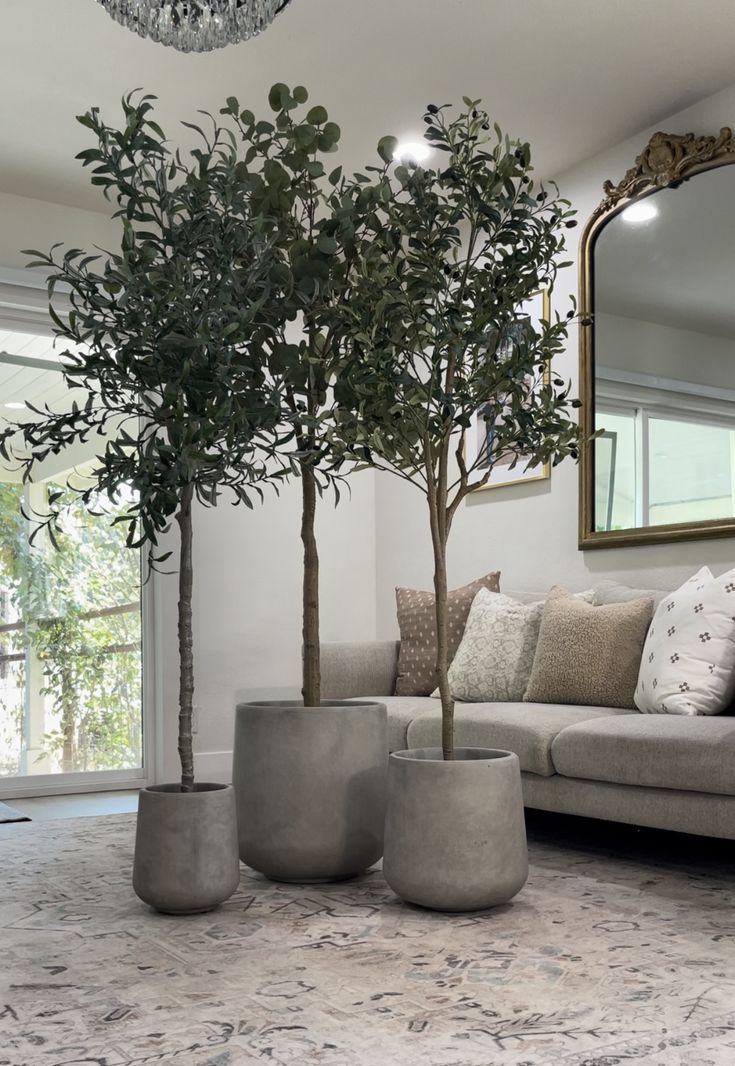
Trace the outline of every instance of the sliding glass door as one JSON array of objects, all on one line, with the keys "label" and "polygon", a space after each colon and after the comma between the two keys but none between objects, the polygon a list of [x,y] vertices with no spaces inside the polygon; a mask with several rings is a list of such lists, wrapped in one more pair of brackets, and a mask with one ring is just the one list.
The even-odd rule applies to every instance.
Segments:
[{"label": "sliding glass door", "polygon": [[[66,488],[69,477],[83,480],[104,440],[75,446],[73,455],[50,457],[40,467],[33,483],[23,485],[12,462],[0,465],[0,795],[137,785],[146,781],[149,758],[143,695],[141,567],[140,554],[125,547],[125,526],[111,524],[116,512],[120,514],[131,499],[98,499],[91,515]],[[60,411],[76,399],[65,385],[49,338],[18,332],[0,331],[0,425],[10,416],[29,417],[27,403]],[[60,493],[63,532],[56,549],[45,533],[31,546],[27,538],[35,516],[46,513],[49,492]]]}]

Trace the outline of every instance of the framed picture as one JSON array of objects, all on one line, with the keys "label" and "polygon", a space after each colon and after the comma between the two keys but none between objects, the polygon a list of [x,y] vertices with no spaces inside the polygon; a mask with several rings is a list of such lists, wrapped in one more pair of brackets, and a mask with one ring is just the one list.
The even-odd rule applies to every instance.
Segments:
[{"label": "framed picture", "polygon": [[[529,465],[520,456],[511,470],[514,456],[502,456],[492,464],[492,471],[488,480],[483,484],[475,485],[473,491],[498,488],[505,486],[546,479],[550,478],[550,463]],[[485,419],[482,405],[476,413],[466,436],[467,461],[469,466],[479,460],[470,476],[470,481],[481,481],[487,471],[493,448],[494,425]],[[551,312],[549,292],[545,290],[536,294],[524,303],[521,308],[521,315],[526,315],[534,322],[549,321]],[[547,363],[543,381],[548,384],[550,377],[550,369]]]}]

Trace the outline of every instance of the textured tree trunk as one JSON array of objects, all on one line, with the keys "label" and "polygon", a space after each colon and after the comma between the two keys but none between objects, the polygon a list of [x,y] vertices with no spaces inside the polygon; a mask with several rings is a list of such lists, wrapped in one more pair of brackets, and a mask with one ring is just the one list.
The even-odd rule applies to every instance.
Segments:
[{"label": "textured tree trunk", "polygon": [[452,697],[448,679],[447,598],[446,546],[448,532],[442,519],[442,508],[446,512],[440,494],[433,490],[429,495],[430,520],[434,561],[434,580],[437,647],[436,669],[442,710],[442,751],[444,760],[452,760],[454,756],[454,701]]},{"label": "textured tree trunk", "polygon": [[319,619],[319,561],[314,528],[316,511],[317,485],[313,470],[309,465],[303,464],[301,471],[302,497],[303,503],[301,533],[304,563],[303,574],[303,682],[302,695],[305,706],[320,706],[321,694]]},{"label": "textured tree trunk", "polygon": [[192,554],[192,509],[193,487],[190,483],[183,489],[179,509],[176,518],[180,531],[179,599],[178,604],[178,633],[180,672],[179,703],[179,727],[178,748],[181,765],[181,791],[193,792],[194,780],[192,721],[194,682],[192,608],[193,577]]}]

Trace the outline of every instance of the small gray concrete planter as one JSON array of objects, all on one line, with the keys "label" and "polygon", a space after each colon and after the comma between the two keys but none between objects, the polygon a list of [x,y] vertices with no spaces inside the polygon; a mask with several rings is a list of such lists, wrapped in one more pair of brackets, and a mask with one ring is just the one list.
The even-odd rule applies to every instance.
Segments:
[{"label": "small gray concrete planter", "polygon": [[139,898],[161,912],[175,914],[193,914],[212,910],[232,895],[239,883],[239,869],[234,791],[231,785],[197,783],[192,793],[182,793],[178,784],[152,786],[140,791],[136,835],[133,886]]},{"label": "small gray concrete planter", "polygon": [[392,753],[389,760],[388,793],[383,871],[387,883],[405,901],[441,911],[470,911],[493,907],[511,900],[525,884],[529,871],[519,761],[514,753],[482,748],[458,748],[452,761],[443,761],[441,749],[425,748]]},{"label": "small gray concrete planter", "polygon": [[324,701],[320,707],[305,707],[297,701],[265,701],[237,706],[233,763],[233,781],[236,794],[240,859],[273,880],[300,882],[341,880],[359,874],[382,856],[387,762],[387,712],[383,703]]}]

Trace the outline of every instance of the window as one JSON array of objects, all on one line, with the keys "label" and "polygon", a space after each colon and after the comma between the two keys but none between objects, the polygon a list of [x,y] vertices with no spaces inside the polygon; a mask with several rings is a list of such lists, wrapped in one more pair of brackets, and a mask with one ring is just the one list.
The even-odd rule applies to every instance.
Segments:
[{"label": "window", "polygon": [[615,403],[599,400],[597,406],[597,428],[602,432],[595,442],[595,510],[597,531],[603,531],[695,521],[731,518],[735,513],[735,415],[719,408],[711,413],[682,413],[670,402],[668,407],[641,399],[625,404],[619,395]]},{"label": "window", "polygon": [[[89,787],[98,787],[103,780],[141,783],[147,758],[142,700],[142,630],[140,554],[125,547],[125,527],[111,522],[127,501],[100,499],[93,515],[69,492],[61,498],[63,534],[56,551],[45,533],[30,546],[27,538],[32,514],[45,513],[49,490],[65,490],[68,476],[82,477],[103,442],[97,437],[88,445],[75,446],[73,454],[46,459],[32,484],[21,485],[19,472],[9,463],[0,468],[0,789],[22,781],[27,792],[36,784],[89,780]],[[42,335],[0,330],[0,423],[11,415],[27,417],[18,406],[27,402],[60,410],[74,398],[64,382],[51,340]]]}]

